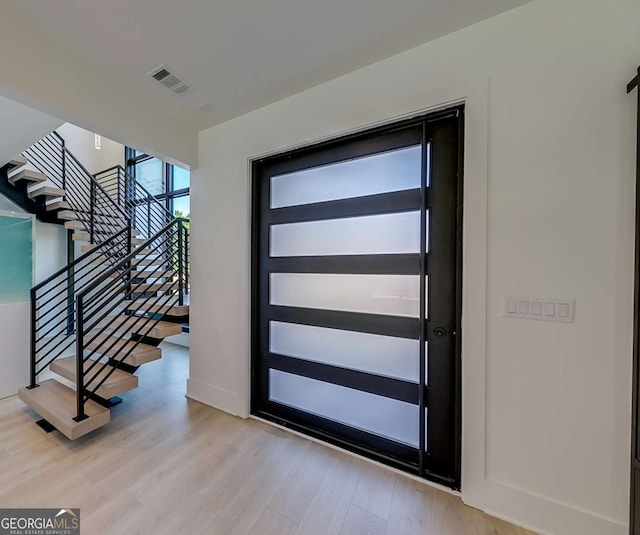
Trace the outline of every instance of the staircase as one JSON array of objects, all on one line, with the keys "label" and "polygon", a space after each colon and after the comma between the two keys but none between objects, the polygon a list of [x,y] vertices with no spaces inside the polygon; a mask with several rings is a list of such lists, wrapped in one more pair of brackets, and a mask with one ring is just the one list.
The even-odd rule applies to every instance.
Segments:
[{"label": "staircase", "polygon": [[158,201],[119,166],[92,176],[65,147],[64,141],[55,131],[0,168],[0,191],[42,221],[64,225],[68,231],[69,251],[74,240],[82,243],[80,256],[33,288],[31,292],[31,332],[30,384],[20,389],[19,398],[43,418],[37,423],[47,430],[57,429],[72,441],[110,422],[110,408],[123,400],[119,396],[138,387],[137,371],[140,366],[161,358],[162,352],[158,346],[166,337],[181,333],[183,324],[189,322],[188,227],[184,219],[174,218]]}]

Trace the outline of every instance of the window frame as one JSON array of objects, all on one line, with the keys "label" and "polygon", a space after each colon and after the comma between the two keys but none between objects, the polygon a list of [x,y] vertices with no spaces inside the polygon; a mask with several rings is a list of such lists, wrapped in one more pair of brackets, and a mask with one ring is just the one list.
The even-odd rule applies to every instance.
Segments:
[{"label": "window frame", "polygon": [[164,192],[153,196],[157,200],[163,203],[166,209],[174,216],[173,201],[177,198],[184,197],[190,195],[190,187],[182,188],[175,190],[173,188],[175,166],[156,157],[145,153],[136,155],[136,149],[127,146],[125,149],[125,168],[127,173],[136,180],[136,168],[137,164],[154,159],[160,160],[162,164],[162,182],[164,185]]}]

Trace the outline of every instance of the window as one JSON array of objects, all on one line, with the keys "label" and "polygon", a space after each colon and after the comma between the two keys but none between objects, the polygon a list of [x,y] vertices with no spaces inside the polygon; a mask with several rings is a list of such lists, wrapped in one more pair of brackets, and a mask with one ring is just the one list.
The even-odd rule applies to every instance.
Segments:
[{"label": "window", "polygon": [[126,154],[127,172],[143,187],[159,201],[163,203],[170,212],[179,217],[189,218],[190,212],[190,172],[183,168],[168,163],[132,148],[126,147]]}]

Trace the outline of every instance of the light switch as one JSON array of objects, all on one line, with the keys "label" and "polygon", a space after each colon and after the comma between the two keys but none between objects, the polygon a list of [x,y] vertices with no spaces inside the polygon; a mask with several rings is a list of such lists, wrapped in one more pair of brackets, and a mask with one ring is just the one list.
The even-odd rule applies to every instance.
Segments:
[{"label": "light switch", "polygon": [[504,302],[503,316],[518,319],[532,319],[542,321],[546,321],[570,323],[574,322],[574,315],[575,301],[568,299],[549,299],[518,297],[505,297]]}]

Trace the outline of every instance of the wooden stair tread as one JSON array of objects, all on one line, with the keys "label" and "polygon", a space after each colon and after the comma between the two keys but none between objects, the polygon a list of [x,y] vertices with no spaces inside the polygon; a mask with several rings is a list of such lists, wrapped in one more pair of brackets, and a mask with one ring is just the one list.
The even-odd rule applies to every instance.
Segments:
[{"label": "wooden stair tread", "polygon": [[133,315],[129,316],[122,314],[108,315],[96,325],[95,329],[106,329],[102,332],[127,332],[158,339],[160,339],[182,333],[182,328],[181,324],[157,320],[152,318],[146,318],[140,315]]},{"label": "wooden stair tread", "polygon": [[132,285],[131,290],[133,294],[138,294],[152,292],[165,291],[169,291],[172,287],[172,281],[166,281],[159,283],[150,283],[136,284]]},{"label": "wooden stair tread", "polygon": [[68,210],[70,209],[70,205],[65,201],[61,200],[56,200],[58,201],[51,202],[46,204],[46,210],[49,211]]},{"label": "wooden stair tread", "polygon": [[[173,278],[176,274],[174,271],[161,269],[156,271],[155,270],[143,271],[131,271],[131,277],[135,279],[143,279],[147,278],[152,279],[169,279]],[[110,276],[114,278],[119,277],[119,273],[115,273]]]},{"label": "wooden stair tread", "polygon": [[[69,220],[65,222],[64,227],[67,229],[73,229],[71,230],[78,229],[83,230],[85,229],[85,225],[83,222],[76,219],[77,220]],[[60,219],[60,214],[58,216]]]},{"label": "wooden stair tread", "polygon": [[[95,350],[97,354],[120,361],[123,353],[131,352],[124,361],[124,363],[135,366],[156,360],[161,359],[161,350],[156,347],[108,335],[97,335],[93,341],[86,345],[86,349]],[[93,336],[89,335],[87,339],[93,339]]]},{"label": "wooden stair tread", "polygon": [[18,395],[21,400],[51,424],[68,438],[74,440],[110,422],[110,410],[90,400],[85,402],[85,413],[89,417],[77,423],[73,418],[77,415],[76,408],[76,392],[70,388],[53,379],[49,379],[40,383],[39,387],[32,389],[24,387],[20,388]]},{"label": "wooden stair tread", "polygon": [[[93,244],[85,244],[80,247],[81,252],[88,252],[100,247],[101,243],[95,243]],[[96,258],[92,263],[98,265],[103,264],[108,261],[103,255],[101,251]]]},{"label": "wooden stair tread", "polygon": [[132,277],[137,278],[173,278],[176,274],[176,272],[172,270],[162,269],[157,269],[153,270],[132,271]]},{"label": "wooden stair tread", "polygon": [[69,221],[77,221],[78,217],[76,213],[74,211],[70,210],[65,210],[58,212],[57,217],[62,220]]},{"label": "wooden stair tread", "polygon": [[[158,314],[162,314],[166,316],[177,317],[187,316],[189,313],[189,305],[165,304],[157,304],[153,305],[147,302],[147,299],[139,299],[137,300],[126,300],[122,303],[125,307],[125,309],[132,311],[144,312]],[[172,295],[171,298],[176,299]]]},{"label": "wooden stair tread", "polygon": [[26,158],[22,156],[16,156],[9,161],[4,165],[8,166],[10,171],[14,171],[20,168],[25,166],[28,162],[27,158]]},{"label": "wooden stair tread", "polygon": [[[148,248],[146,249],[136,249],[135,251],[136,255],[140,256],[149,257],[146,255],[152,255],[158,253],[153,249]],[[154,260],[157,257],[153,257]]]},{"label": "wooden stair tread", "polygon": [[[73,233],[72,237],[74,241],[90,241],[90,233],[86,231],[82,230],[77,230]],[[99,239],[100,242],[105,241],[111,236],[117,233],[118,231],[111,232],[107,233],[101,231],[97,229],[94,229],[94,236]],[[86,229],[86,226],[81,227]]]},{"label": "wooden stair tread", "polygon": [[168,261],[160,257],[152,258],[136,258],[134,257],[131,262],[134,266],[148,267],[151,266],[160,266],[165,264]]},{"label": "wooden stair tread", "polygon": [[23,169],[11,175],[8,180],[12,185],[16,185],[19,182],[23,180],[32,183],[40,183],[45,182],[49,179],[46,175],[40,172],[28,169]]},{"label": "wooden stair tread", "polygon": [[90,234],[89,232],[81,231],[77,231],[73,233],[72,237],[74,241],[90,241]]},{"label": "wooden stair tread", "polygon": [[[111,374],[101,386],[94,392],[106,400],[138,387],[138,377],[119,369],[115,369],[108,365],[103,369],[98,372],[98,370],[101,364],[97,364],[95,368],[88,372],[85,372],[85,380],[92,378],[97,373],[97,377],[86,385],[89,390],[93,390],[111,371]],[[76,357],[69,357],[55,360],[49,367],[50,370],[73,382],[76,382]],[[86,371],[95,360],[91,360],[84,364]]]},{"label": "wooden stair tread", "polygon": [[49,185],[43,184],[39,184],[33,187],[27,189],[27,194],[30,199],[34,199],[40,197],[46,197],[55,198],[60,197],[60,198],[65,196],[65,191],[57,187]]}]

